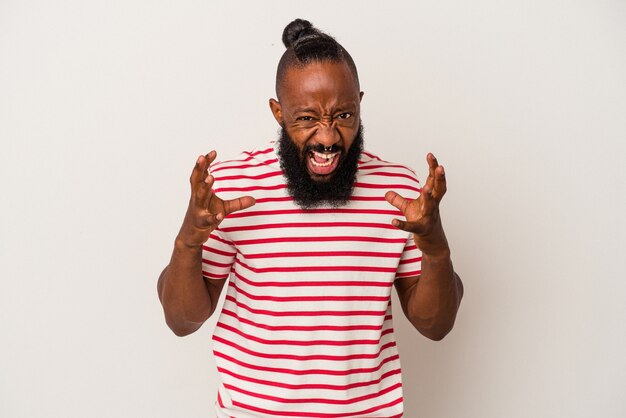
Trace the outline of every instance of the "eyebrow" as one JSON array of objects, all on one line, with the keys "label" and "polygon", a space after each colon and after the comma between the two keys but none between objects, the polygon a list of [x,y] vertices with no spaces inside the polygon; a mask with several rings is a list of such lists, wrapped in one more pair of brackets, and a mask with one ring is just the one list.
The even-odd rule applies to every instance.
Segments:
[{"label": "eyebrow", "polygon": [[[334,112],[340,111],[351,110],[356,108],[356,105],[352,102],[345,102],[340,105],[335,107]],[[298,108],[294,109],[293,114],[300,113],[318,113],[318,110],[313,108],[307,107],[303,107],[305,108]]]},{"label": "eyebrow", "polygon": [[296,113],[317,113],[317,110],[316,110],[312,108],[297,108],[293,111],[294,115]]}]

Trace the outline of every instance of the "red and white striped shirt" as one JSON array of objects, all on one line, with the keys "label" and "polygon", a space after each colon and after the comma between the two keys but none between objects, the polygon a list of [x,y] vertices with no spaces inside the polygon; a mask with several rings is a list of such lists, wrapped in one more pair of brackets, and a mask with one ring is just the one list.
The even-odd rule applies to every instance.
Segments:
[{"label": "red and white striped shirt", "polygon": [[367,152],[362,154],[353,195],[348,205],[338,208],[325,207],[306,210],[299,208],[288,194],[285,182],[273,144],[244,154],[240,158],[214,164],[210,170],[216,179],[213,191],[224,200],[251,194],[258,202],[252,208],[229,215],[212,234],[203,250],[203,276],[209,279],[228,279],[226,297],[213,337],[213,349],[221,380],[216,403],[217,416],[221,418],[296,417],[402,417],[403,405],[400,363],[393,330],[390,296],[394,279],[420,275],[421,255],[410,234],[391,226],[391,220],[403,214],[384,200],[385,191],[394,190],[406,197],[417,198],[420,187],[413,171],[403,166],[386,162]]}]

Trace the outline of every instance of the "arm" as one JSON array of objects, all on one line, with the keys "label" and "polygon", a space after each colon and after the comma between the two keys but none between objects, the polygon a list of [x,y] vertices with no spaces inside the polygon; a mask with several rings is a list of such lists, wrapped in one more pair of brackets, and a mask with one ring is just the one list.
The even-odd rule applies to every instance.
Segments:
[{"label": "arm", "polygon": [[447,242],[439,214],[439,203],[446,190],[446,181],[443,167],[439,166],[434,156],[430,153],[427,158],[429,165],[429,176],[418,198],[414,200],[405,199],[396,193],[391,191],[386,194],[387,201],[402,211],[406,218],[406,222],[396,219],[392,222],[396,227],[413,233],[416,245],[422,252],[422,261],[421,276],[397,279],[395,285],[404,313],[416,329],[425,336],[433,340],[441,340],[453,327],[463,294],[463,286],[459,277],[454,271],[450,255],[450,249]]},{"label": "arm", "polygon": [[194,332],[211,316],[214,311],[226,279],[214,280],[205,280],[202,275],[202,247],[189,247],[177,237],[170,262],[164,269],[159,278],[157,287],[160,301],[163,307],[167,325],[177,336],[183,336]]},{"label": "arm", "polygon": [[454,272],[449,253],[439,256],[430,256],[423,253],[422,262],[422,271],[420,276],[396,279],[394,283],[401,305],[406,316],[416,329],[423,335],[430,339],[438,341],[444,338],[452,329],[463,294],[463,287],[460,277]]},{"label": "arm", "polygon": [[212,193],[211,188],[215,179],[208,172],[209,165],[216,157],[215,151],[211,151],[208,155],[199,157],[193,170],[190,180],[192,192],[188,208],[179,233],[176,239],[170,262],[160,275],[157,286],[158,295],[164,310],[166,322],[175,335],[182,336],[195,332],[213,313],[226,280],[204,280],[202,273],[202,245],[208,240],[211,233],[228,214],[252,206],[255,202],[252,197],[246,196],[225,202]]}]

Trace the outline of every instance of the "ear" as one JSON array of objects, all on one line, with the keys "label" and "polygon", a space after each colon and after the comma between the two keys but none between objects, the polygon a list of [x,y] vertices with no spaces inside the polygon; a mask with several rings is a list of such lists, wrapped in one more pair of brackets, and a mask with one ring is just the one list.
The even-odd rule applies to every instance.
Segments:
[{"label": "ear", "polygon": [[272,98],[272,99],[269,100],[269,105],[273,115],[278,124],[282,126],[283,124],[283,118],[282,111],[280,103],[276,100]]},{"label": "ear", "polygon": [[359,98],[359,102],[361,102],[364,95],[364,93],[362,90],[359,95],[360,96]]}]

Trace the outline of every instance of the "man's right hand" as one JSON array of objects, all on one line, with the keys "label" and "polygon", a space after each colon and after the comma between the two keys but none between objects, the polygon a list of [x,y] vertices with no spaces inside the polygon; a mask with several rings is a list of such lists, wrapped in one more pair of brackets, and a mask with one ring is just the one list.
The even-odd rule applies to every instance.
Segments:
[{"label": "man's right hand", "polygon": [[225,201],[216,196],[212,190],[214,179],[209,173],[209,165],[216,159],[216,152],[212,151],[205,156],[199,156],[190,178],[191,188],[191,196],[186,214],[175,244],[170,262],[160,275],[157,287],[160,300],[163,306],[166,322],[175,334],[181,336],[195,332],[213,313],[226,279],[204,279],[202,271],[202,245],[208,240],[211,233],[227,215],[235,211],[245,209],[255,204],[254,198],[247,196]]},{"label": "man's right hand", "polygon": [[233,212],[251,207],[256,203],[252,196],[245,196],[231,200],[222,200],[213,193],[212,188],[215,179],[209,172],[209,166],[215,159],[217,154],[214,150],[199,157],[190,177],[191,189],[191,195],[187,211],[177,239],[180,243],[192,248],[199,248],[208,240],[211,233],[227,215]]}]

